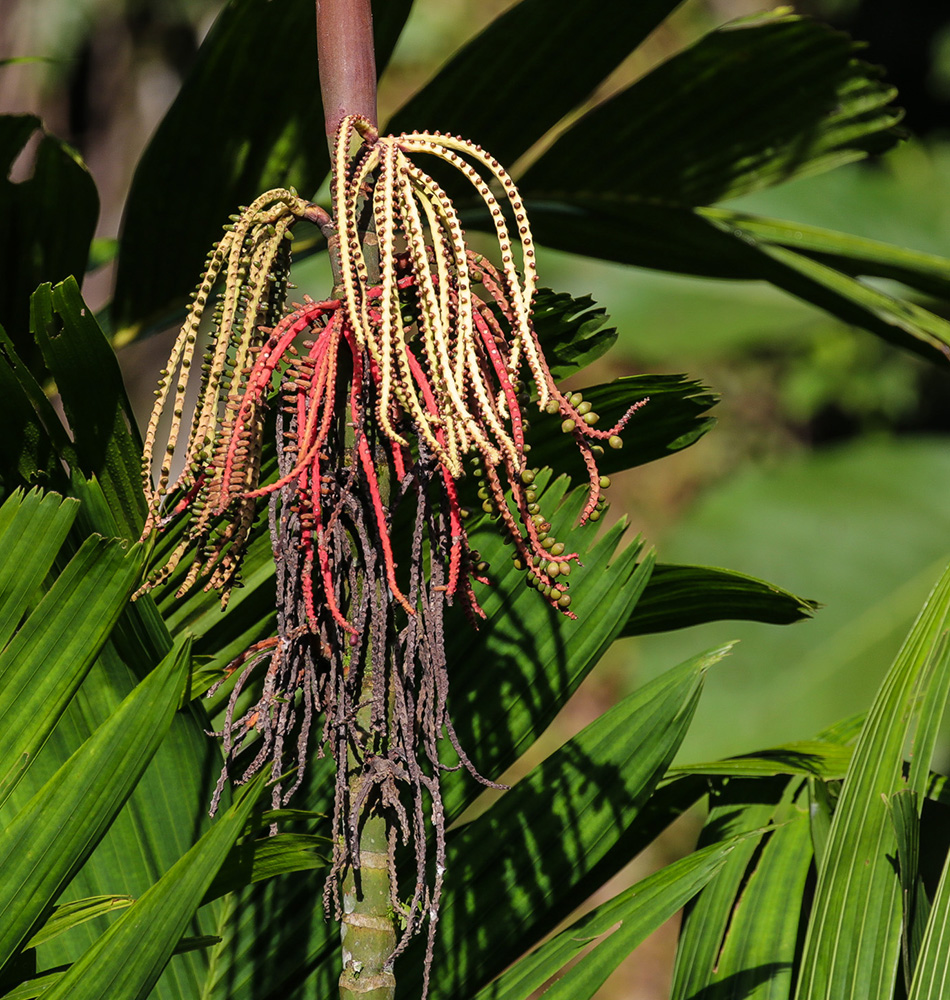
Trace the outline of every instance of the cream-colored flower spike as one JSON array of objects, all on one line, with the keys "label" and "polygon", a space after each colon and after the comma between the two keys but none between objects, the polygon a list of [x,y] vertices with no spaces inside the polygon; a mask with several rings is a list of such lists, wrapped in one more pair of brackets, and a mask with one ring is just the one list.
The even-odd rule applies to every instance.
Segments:
[{"label": "cream-colored flower spike", "polygon": [[[180,588],[186,591],[200,576],[211,575],[207,585],[221,589],[225,600],[238,568],[241,554],[255,516],[255,502],[242,496],[257,485],[262,441],[260,421],[244,415],[245,432],[239,444],[241,455],[240,474],[227,481],[225,457],[229,446],[228,428],[233,427],[246,395],[248,375],[262,340],[261,325],[278,323],[284,311],[292,225],[302,218],[318,222],[326,214],[291,190],[277,189],[264,193],[232,219],[205,262],[205,270],[160,381],[144,441],[143,475],[150,508],[144,534],[188,510],[192,520],[187,533],[146,587],[168,577],[196,544],[201,550]],[[213,315],[211,340],[198,355],[202,321],[210,310]],[[229,523],[222,526],[214,523],[230,507]],[[259,416],[266,405],[261,401],[251,404]],[[170,511],[166,508],[171,499],[178,501]],[[189,425],[185,419],[193,407]]]},{"label": "cream-colored flower spike", "polygon": [[[473,143],[438,133],[414,133],[381,137],[365,119],[352,115],[342,122],[335,149],[333,194],[340,235],[341,268],[350,323],[382,373],[379,422],[394,441],[405,442],[393,426],[391,415],[396,406],[412,414],[423,436],[456,478],[462,473],[462,455],[477,450],[494,466],[504,452],[517,466],[524,456],[503,420],[512,418],[504,391],[486,383],[479,358],[483,350],[474,319],[473,269],[480,284],[483,276],[473,264],[454,205],[436,181],[409,158],[411,153],[432,155],[459,171],[483,200],[491,216],[498,241],[504,294],[511,314],[505,366],[509,380],[516,381],[523,351],[539,391],[539,405],[547,405],[553,387],[531,328],[531,306],[537,282],[534,249],[525,210],[515,184],[498,162]],[[434,386],[439,416],[427,414],[405,359],[408,330],[402,318],[404,301],[399,288],[398,260],[407,250],[420,302],[418,331],[428,370],[438,373]],[[368,296],[371,280],[360,234],[365,231],[363,198],[372,182],[371,211],[378,242],[381,295],[371,310]],[[513,238],[501,203],[491,190],[494,181],[518,228]],[[355,135],[363,141],[356,158],[349,157]],[[435,431],[440,425],[445,433],[445,446],[437,441]],[[520,273],[515,247],[520,251]]]}]

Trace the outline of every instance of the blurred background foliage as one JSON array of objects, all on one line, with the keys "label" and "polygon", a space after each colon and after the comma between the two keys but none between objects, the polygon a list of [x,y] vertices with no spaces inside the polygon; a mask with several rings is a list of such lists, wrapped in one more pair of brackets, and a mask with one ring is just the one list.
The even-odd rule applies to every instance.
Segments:
[{"label": "blurred background foliage", "polygon": [[[809,738],[824,725],[865,708],[946,555],[950,512],[942,499],[950,495],[950,387],[947,373],[761,283],[691,279],[542,250],[539,263],[544,284],[579,295],[590,294],[608,311],[620,334],[616,348],[583,377],[586,382],[639,372],[686,372],[720,392],[719,427],[696,447],[618,477],[611,499],[658,548],[660,559],[727,566],[777,583],[826,605],[815,619],[789,629],[721,623],[618,643],[520,771],[569,736],[618,696],[699,650],[739,637],[741,646],[713,672],[680,758],[694,761],[749,750],[764,743]],[[97,245],[103,260],[110,258],[133,168],[151,132],[169,106],[221,4],[212,0],[0,0],[0,112],[34,112],[81,153],[97,183],[102,204]],[[946,255],[950,237],[950,6],[939,0],[800,0],[793,9],[828,21],[868,43],[866,59],[885,66],[904,110],[909,139],[890,155],[743,197],[726,206]],[[462,43],[511,3],[502,0],[417,0],[380,91],[383,120]],[[769,8],[757,0],[688,0],[590,99],[595,104],[724,20]],[[150,389],[167,353],[168,337],[161,334],[120,351],[129,389],[140,412],[150,405]],[[663,997],[668,972],[640,956],[604,988],[603,997]],[[87,274],[83,294],[97,308],[110,297],[114,268],[108,263]],[[675,827],[645,866],[663,864],[692,835]],[[28,179],[35,143],[12,165],[11,180]],[[661,953],[676,932],[671,930],[643,947]],[[312,141],[325,141],[317,126]]]}]

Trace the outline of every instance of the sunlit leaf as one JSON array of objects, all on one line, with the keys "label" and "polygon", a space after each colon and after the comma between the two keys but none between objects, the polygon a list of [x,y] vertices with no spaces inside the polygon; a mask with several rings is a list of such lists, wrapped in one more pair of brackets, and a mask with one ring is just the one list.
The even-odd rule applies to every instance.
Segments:
[{"label": "sunlit leaf", "polygon": [[546,997],[582,1000],[592,997],[613,970],[650,933],[670,917],[716,874],[737,844],[733,841],[708,847],[687,856],[632,886],[560,932],[557,936],[523,959],[476,995],[476,1000],[526,1000],[574,958],[581,959],[544,992]]},{"label": "sunlit leaf", "polygon": [[[689,661],[624,699],[548,758],[480,817],[458,831],[449,844],[446,887],[434,960],[439,971],[432,985],[432,998],[459,997],[484,986],[524,949],[544,935],[615,871],[601,865],[611,846],[633,824],[685,733],[700,690],[703,672],[727,651],[718,650]],[[407,960],[399,990],[407,997],[418,992],[417,972]],[[421,950],[414,945],[408,952],[420,964]],[[477,915],[491,912],[494,919],[485,922]],[[507,846],[501,858],[496,847],[502,842]]]},{"label": "sunlit leaf", "polygon": [[784,775],[798,775],[815,776],[827,780],[843,777],[852,756],[852,748],[836,742],[817,740],[801,741],[748,754],[711,762],[678,764],[670,769],[670,774],[700,774],[724,777],[746,777]]},{"label": "sunlit leaf", "polygon": [[0,886],[0,964],[9,958],[94,849],[156,751],[180,700],[188,659],[188,644],[182,644],[127,698],[120,708],[53,776],[24,807],[9,819],[0,840],[0,855],[5,875]]},{"label": "sunlit leaf", "polygon": [[[942,715],[950,682],[950,661],[946,641],[950,607],[950,570],[936,585],[878,693],[860,736],[833,817],[806,936],[797,993],[799,1000],[815,1000],[888,995],[896,977],[901,937],[901,884],[892,862],[898,847],[885,798],[904,787],[921,795],[927,783],[937,724],[933,716]],[[909,777],[903,775],[904,749],[916,727],[918,731]]]},{"label": "sunlit leaf", "polygon": [[46,919],[38,930],[26,943],[27,948],[37,947],[61,933],[88,920],[126,908],[134,902],[133,897],[126,895],[112,895],[86,898],[59,905],[53,908],[51,915]]},{"label": "sunlit leaf", "polygon": [[622,631],[624,637],[684,628],[704,622],[735,619],[781,624],[789,624],[811,617],[818,607],[817,603],[799,597],[777,586],[734,571],[712,567],[657,564],[644,593]]},{"label": "sunlit leaf", "polygon": [[[711,982],[737,897],[745,878],[748,865],[757,852],[758,840],[748,839],[739,842],[716,879],[687,907],[676,957],[671,1000],[686,1000],[693,997]],[[716,786],[710,797],[710,810],[700,838],[701,847],[767,826],[788,794],[788,782],[782,778],[734,780]]]},{"label": "sunlit leaf", "polygon": [[0,773],[0,805],[6,800],[49,737],[105,643],[138,580],[142,564],[142,552],[137,547],[129,553],[117,540],[89,537],[0,655],[0,758],[5,765]]},{"label": "sunlit leaf", "polygon": [[[605,385],[595,386],[584,391],[584,398],[600,416],[599,428],[608,428],[622,417],[627,409],[637,402],[648,400],[633,416],[623,432],[621,450],[606,447],[596,462],[601,472],[608,474],[656,460],[692,445],[715,425],[715,419],[706,414],[718,398],[701,384],[681,375],[638,375],[623,377]],[[582,481],[586,478],[583,462],[571,435],[561,432],[561,416],[541,413],[531,418],[531,464],[549,465]]]},{"label": "sunlit leaf", "polygon": [[76,516],[78,504],[54,494],[45,494],[33,489],[27,495],[17,491],[0,506],[0,649],[6,646],[27,609],[28,605],[50,568]]},{"label": "sunlit leaf", "polygon": [[[392,133],[424,129],[460,134],[484,147],[503,164],[510,165],[581,101],[679,4],[680,0],[640,0],[635,6],[620,0],[523,0],[494,21],[449,61],[438,74],[393,117],[386,127]],[[497,80],[497,87],[485,89],[483,80]]]},{"label": "sunlit leaf", "polygon": [[[45,995],[54,1000],[145,1000],[175,949],[215,875],[244,826],[264,783],[259,779],[245,790],[235,803],[171,869],[121,916]],[[214,938],[193,940],[191,947],[204,947],[214,942]]]},{"label": "sunlit leaf", "polygon": [[53,287],[44,283],[31,298],[31,326],[47,367],[55,379],[72,434],[78,473],[98,479],[121,533],[130,538],[139,538],[144,521],[145,503],[141,479],[141,443],[115,355],[82,297],[74,277]]},{"label": "sunlit leaf", "polygon": [[[594,110],[565,133],[521,178],[522,191],[533,198],[545,198],[556,192],[593,192],[649,202],[693,206],[710,204],[806,174],[819,172],[888,148],[898,139],[893,127],[901,114],[888,105],[897,92],[880,81],[880,71],[855,59],[855,46],[848,37],[816,22],[782,13],[734,22],[706,36]],[[611,156],[597,155],[609,135]]]}]

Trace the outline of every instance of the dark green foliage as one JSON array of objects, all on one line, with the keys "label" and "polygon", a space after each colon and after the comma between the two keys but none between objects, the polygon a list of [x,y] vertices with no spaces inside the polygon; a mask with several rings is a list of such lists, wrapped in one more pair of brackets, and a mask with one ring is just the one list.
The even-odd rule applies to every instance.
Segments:
[{"label": "dark green foliage", "polygon": [[[29,296],[41,282],[59,282],[71,274],[80,276],[84,273],[99,212],[99,201],[94,182],[75,151],[44,131],[39,119],[31,115],[0,115],[0,274],[0,322],[28,367],[35,372],[42,370],[39,351],[30,334]],[[9,179],[10,170],[30,138],[38,132],[42,135],[35,152],[30,176],[18,184]]]}]

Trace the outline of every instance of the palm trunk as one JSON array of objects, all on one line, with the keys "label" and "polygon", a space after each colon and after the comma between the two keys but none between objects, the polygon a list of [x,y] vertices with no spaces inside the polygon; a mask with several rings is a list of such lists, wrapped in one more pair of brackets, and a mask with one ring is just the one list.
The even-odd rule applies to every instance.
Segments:
[{"label": "palm trunk", "polygon": [[331,145],[340,121],[346,114],[360,114],[377,126],[375,58],[372,25],[371,0],[316,0],[317,38],[320,83],[328,140]]},{"label": "palm trunk", "polygon": [[[342,885],[343,912],[341,929],[342,969],[339,985],[340,1000],[394,1000],[395,976],[385,965],[395,949],[387,822],[369,803],[360,819],[358,868],[348,870]],[[316,0],[317,41],[321,89],[330,153],[339,123],[347,114],[359,114],[377,125],[375,60],[370,0]],[[357,800],[362,776],[362,764],[350,755],[350,801]],[[360,702],[368,705],[372,700],[373,676],[366,670]]]}]

